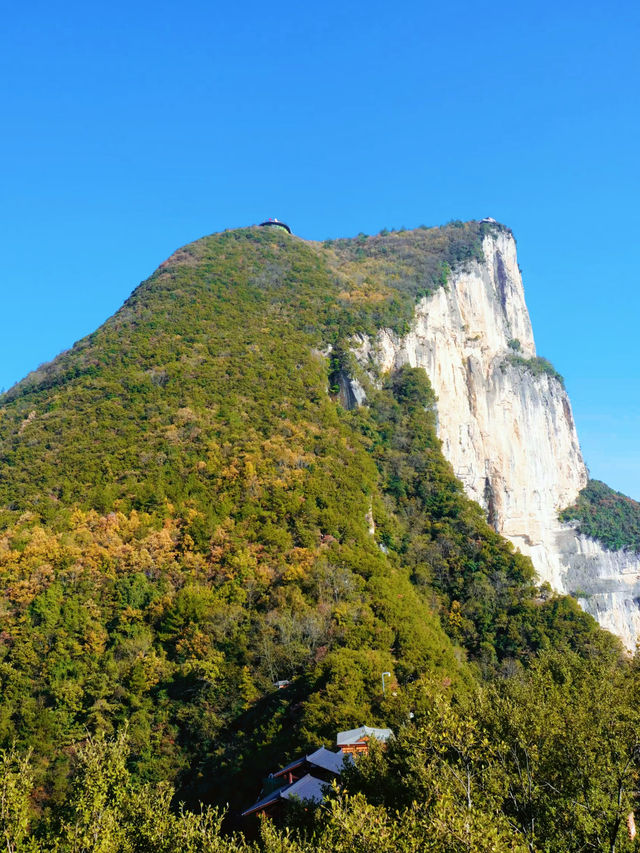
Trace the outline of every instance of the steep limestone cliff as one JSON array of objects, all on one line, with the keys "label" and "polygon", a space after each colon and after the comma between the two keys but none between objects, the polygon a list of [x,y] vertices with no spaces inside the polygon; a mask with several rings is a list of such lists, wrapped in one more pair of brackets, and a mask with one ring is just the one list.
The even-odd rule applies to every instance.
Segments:
[{"label": "steep limestone cliff", "polygon": [[561,526],[556,539],[561,564],[566,568],[564,580],[566,589],[576,596],[584,609],[595,617],[601,625],[620,637],[627,648],[633,651],[640,637],[640,558],[636,552],[606,550],[596,541],[577,534],[571,529]]},{"label": "steep limestone cliff", "polygon": [[532,559],[540,577],[559,591],[577,593],[583,606],[606,627],[618,634],[630,648],[640,633],[640,612],[634,600],[640,595],[640,564],[635,554],[608,552],[595,542],[577,535],[572,526],[558,522],[558,511],[571,504],[587,482],[587,470],[582,456],[568,396],[559,377],[545,371],[535,359],[536,351],[513,238],[507,230],[496,226],[483,240],[484,262],[471,261],[453,272],[447,285],[419,302],[410,332],[402,337],[383,329],[375,340],[361,338],[355,352],[362,365],[386,371],[406,363],[426,369],[438,398],[438,425],[444,451],[469,495],[485,507],[491,523]]}]

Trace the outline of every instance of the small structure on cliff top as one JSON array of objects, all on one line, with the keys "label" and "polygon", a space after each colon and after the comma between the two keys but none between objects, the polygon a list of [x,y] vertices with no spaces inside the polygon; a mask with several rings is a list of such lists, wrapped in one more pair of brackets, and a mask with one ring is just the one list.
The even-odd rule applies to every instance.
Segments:
[{"label": "small structure on cliff top", "polygon": [[278,228],[284,230],[290,234],[292,233],[291,228],[285,223],[280,221],[276,218],[272,218],[260,223],[260,227],[270,226]]}]

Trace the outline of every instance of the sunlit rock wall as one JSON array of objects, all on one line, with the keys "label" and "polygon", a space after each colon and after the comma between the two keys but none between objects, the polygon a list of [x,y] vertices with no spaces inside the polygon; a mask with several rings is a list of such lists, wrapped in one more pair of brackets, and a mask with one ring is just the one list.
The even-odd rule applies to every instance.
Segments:
[{"label": "sunlit rock wall", "polygon": [[447,285],[418,303],[411,331],[402,338],[382,329],[375,340],[361,337],[354,350],[363,367],[386,371],[404,364],[425,367],[438,399],[438,431],[446,454],[468,495],[485,507],[490,523],[532,559],[540,578],[558,590],[578,593],[583,606],[632,648],[640,631],[640,612],[634,600],[640,593],[630,579],[638,565],[637,555],[614,554],[577,535],[572,527],[558,523],[558,512],[573,502],[588,479],[580,448],[569,399],[559,379],[547,373],[536,374],[508,359],[515,353],[527,359],[537,355],[513,238],[508,231],[496,227],[483,241],[484,262],[472,261],[453,272]]}]

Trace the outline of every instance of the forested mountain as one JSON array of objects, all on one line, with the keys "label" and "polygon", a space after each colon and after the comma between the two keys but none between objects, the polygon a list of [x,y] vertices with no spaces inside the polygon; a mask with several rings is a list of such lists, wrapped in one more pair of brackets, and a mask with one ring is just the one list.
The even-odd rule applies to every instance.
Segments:
[{"label": "forested mountain", "polygon": [[[366,723],[391,726],[399,735],[393,747],[358,766],[343,795],[294,842],[265,828],[265,850],[353,849],[366,823],[373,847],[392,850],[627,850],[625,820],[637,791],[637,674],[618,644],[570,599],[537,586],[531,563],[491,528],[454,476],[436,436],[436,401],[424,369],[405,367],[373,378],[362,375],[349,350],[354,335],[384,327],[406,330],[417,298],[446,285],[451,270],[482,255],[482,234],[491,226],[474,222],[318,244],[269,228],[246,228],[206,237],[178,251],[155,272],[101,328],[0,397],[0,746],[5,750],[0,819],[8,850],[210,850],[243,849],[244,842],[220,839],[211,814],[197,819],[171,811],[169,783],[187,805],[229,803],[231,817],[257,794],[261,777],[302,748],[333,741],[336,730]],[[347,408],[342,379],[356,375],[367,389],[367,405]],[[393,690],[382,696],[381,672],[392,672]]]}]

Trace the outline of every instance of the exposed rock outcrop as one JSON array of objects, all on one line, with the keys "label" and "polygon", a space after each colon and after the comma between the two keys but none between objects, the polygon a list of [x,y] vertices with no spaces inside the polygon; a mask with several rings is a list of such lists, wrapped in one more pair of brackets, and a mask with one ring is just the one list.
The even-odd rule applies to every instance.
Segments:
[{"label": "exposed rock outcrop", "polygon": [[566,589],[577,597],[582,606],[596,618],[601,625],[620,637],[627,648],[634,651],[640,635],[640,558],[637,553],[626,551],[608,551],[599,543],[565,528],[560,531],[557,539],[561,562],[566,568],[564,579]]},{"label": "exposed rock outcrop", "polygon": [[355,352],[364,369],[375,366],[384,372],[404,364],[425,367],[438,398],[438,429],[445,453],[469,495],[485,507],[491,524],[531,558],[542,580],[549,581],[555,590],[578,593],[583,606],[605,626],[619,635],[632,648],[640,631],[640,612],[634,600],[640,595],[640,563],[636,555],[608,552],[598,544],[577,535],[573,527],[558,522],[558,512],[572,503],[587,481],[587,471],[580,449],[569,398],[559,378],[535,361],[535,345],[512,234],[498,225],[483,240],[484,262],[472,261],[451,273],[449,283],[418,303],[411,331],[403,338],[383,329],[374,340],[361,338]]}]

